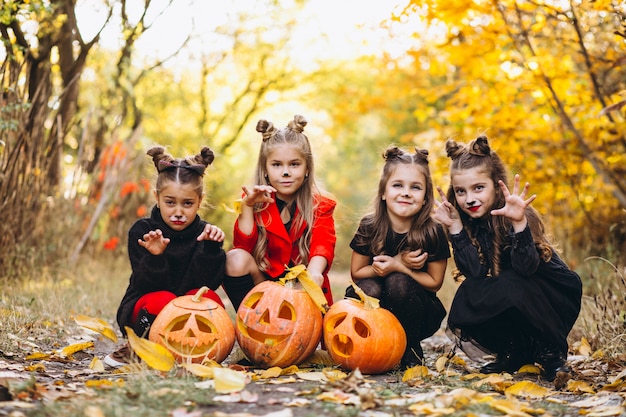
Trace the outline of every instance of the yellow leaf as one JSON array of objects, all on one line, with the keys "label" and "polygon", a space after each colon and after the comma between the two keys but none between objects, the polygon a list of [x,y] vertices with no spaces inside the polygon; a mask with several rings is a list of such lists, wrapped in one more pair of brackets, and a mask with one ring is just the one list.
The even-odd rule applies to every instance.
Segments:
[{"label": "yellow leaf", "polygon": [[59,356],[66,358],[72,355],[77,352],[82,351],[89,348],[94,348],[94,344],[93,340],[88,342],[78,343],[66,346],[59,352]]},{"label": "yellow leaf", "polygon": [[98,357],[94,357],[90,363],[89,365],[89,369],[91,369],[97,372],[104,372],[105,368],[104,369],[104,364]]},{"label": "yellow leaf", "polygon": [[569,380],[567,383],[567,390],[574,393],[584,393],[595,394],[595,390],[587,383],[583,381],[579,381]]},{"label": "yellow leaf", "polygon": [[138,337],[134,332],[132,328],[125,326],[129,343],[134,352],[149,366],[154,369],[165,372],[170,371],[176,364],[174,356],[166,348],[159,344],[153,342],[149,340]]},{"label": "yellow leaf", "polygon": [[416,379],[422,379],[429,376],[429,371],[427,367],[419,365],[407,369],[403,375],[402,382],[405,382]]},{"label": "yellow leaf", "polygon": [[83,413],[85,417],[105,417],[105,414],[99,407],[90,405],[85,408]]},{"label": "yellow leaf", "polygon": [[532,415],[540,415],[545,413],[545,409],[534,409],[520,402],[509,400],[500,399],[489,402],[489,405],[493,408],[504,413],[508,416],[513,417],[532,417]]},{"label": "yellow leaf", "polygon": [[227,212],[239,215],[242,213],[242,199],[238,199],[233,202],[233,206],[232,208],[227,205],[223,202],[223,207]]},{"label": "yellow leaf", "polygon": [[25,370],[29,372],[45,372],[45,370],[46,370],[44,365],[40,363],[36,363],[38,364],[31,365],[24,367]]},{"label": "yellow leaf", "polygon": [[579,351],[580,354],[586,356],[586,357],[590,357],[592,353],[592,349],[588,341],[585,337],[583,337],[580,342]]},{"label": "yellow leaf", "polygon": [[443,372],[445,369],[448,362],[448,356],[446,355],[442,355],[436,360],[435,367],[438,372]]},{"label": "yellow leaf", "polygon": [[213,369],[215,389],[216,393],[229,393],[242,391],[246,385],[246,374],[226,368],[218,367]]},{"label": "yellow leaf", "polygon": [[117,387],[124,387],[124,380],[120,379],[116,381],[107,380],[106,378],[101,380],[89,380],[85,381],[85,386],[90,388],[109,389]]},{"label": "yellow leaf", "polygon": [[543,398],[549,394],[550,390],[532,382],[528,381],[521,381],[505,389],[505,394],[509,394],[521,397]]},{"label": "yellow leaf", "polygon": [[111,340],[117,344],[118,339],[116,334],[112,327],[105,321],[101,319],[89,317],[85,315],[77,315],[73,318],[77,324],[88,329],[96,332]]},{"label": "yellow leaf", "polygon": [[326,298],[320,286],[316,284],[310,276],[304,265],[298,265],[291,268],[287,268],[287,272],[284,277],[279,280],[283,284],[287,281],[297,279],[307,293],[322,312],[325,313],[329,308]]},{"label": "yellow leaf", "polygon": [[529,364],[528,364],[521,366],[517,373],[526,373],[535,374],[539,375],[541,373],[541,369],[537,366]]},{"label": "yellow leaf", "polygon": [[25,357],[25,360],[45,360],[50,358],[50,354],[39,352],[34,352]]},{"label": "yellow leaf", "polygon": [[213,378],[214,376],[213,367],[207,366],[203,364],[193,363],[183,363],[181,366],[189,372],[194,375],[201,378]]},{"label": "yellow leaf", "polygon": [[282,368],[276,366],[267,369],[263,371],[259,377],[260,379],[264,379],[275,378],[281,375],[282,373]]},{"label": "yellow leaf", "polygon": [[419,415],[432,416],[436,417],[441,416],[448,415],[456,412],[455,408],[451,407],[442,408],[438,408],[434,405],[429,403],[421,402],[413,404],[408,407],[414,414]]}]

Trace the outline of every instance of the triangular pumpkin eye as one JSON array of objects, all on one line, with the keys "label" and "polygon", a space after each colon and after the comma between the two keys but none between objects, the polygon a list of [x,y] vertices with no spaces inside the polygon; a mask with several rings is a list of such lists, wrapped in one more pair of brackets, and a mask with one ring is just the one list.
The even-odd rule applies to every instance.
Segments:
[{"label": "triangular pumpkin eye", "polygon": [[282,319],[293,321],[295,321],[296,317],[296,315],[295,311],[293,307],[290,303],[286,302],[283,302],[280,307],[278,314],[278,317]]},{"label": "triangular pumpkin eye", "polygon": [[257,306],[260,300],[263,296],[263,293],[259,292],[255,292],[255,293],[249,295],[243,304],[247,307],[251,309],[255,309]]},{"label": "triangular pumpkin eye", "polygon": [[204,317],[196,315],[195,317],[197,325],[197,327],[200,332],[207,333],[215,333],[216,329],[212,323],[211,323]]},{"label": "triangular pumpkin eye", "polygon": [[167,330],[170,332],[173,332],[182,330],[185,326],[191,315],[191,313],[189,313],[180,316],[174,319]]}]

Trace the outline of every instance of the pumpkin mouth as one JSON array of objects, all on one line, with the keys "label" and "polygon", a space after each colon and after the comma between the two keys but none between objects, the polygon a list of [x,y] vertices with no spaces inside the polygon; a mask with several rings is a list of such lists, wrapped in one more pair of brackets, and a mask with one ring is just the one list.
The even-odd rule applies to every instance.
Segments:
[{"label": "pumpkin mouth", "polygon": [[[182,356],[192,358],[205,356],[216,346],[218,339],[214,336],[206,336],[218,333],[213,324],[203,317],[197,316],[190,318],[191,314],[185,314],[173,320],[163,331],[160,335],[165,346],[172,351]],[[188,324],[190,320],[195,320],[196,328],[195,332]]]},{"label": "pumpkin mouth", "polygon": [[338,334],[333,337],[332,342],[332,350],[339,356],[347,358],[351,356],[353,352],[354,346],[351,338],[346,335],[342,334]]},{"label": "pumpkin mouth", "polygon": [[244,324],[241,320],[238,320],[238,328],[241,333],[245,336],[249,338],[265,344],[269,346],[274,346],[286,340],[290,335],[283,335],[269,334],[252,329]]}]

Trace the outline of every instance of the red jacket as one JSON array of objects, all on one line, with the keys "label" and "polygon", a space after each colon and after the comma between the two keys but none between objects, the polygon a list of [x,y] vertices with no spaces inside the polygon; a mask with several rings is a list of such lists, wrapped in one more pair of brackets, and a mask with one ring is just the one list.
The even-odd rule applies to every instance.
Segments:
[{"label": "red jacket", "polygon": [[[266,227],[267,245],[267,251],[266,258],[269,265],[266,274],[275,279],[279,278],[285,271],[285,266],[293,266],[299,263],[299,252],[296,240],[305,232],[306,223],[298,230],[292,229],[289,234],[281,220],[278,208],[275,201],[264,210],[255,214],[257,225],[262,224]],[[329,306],[333,301],[328,274],[334,258],[334,251],[336,239],[333,214],[336,204],[335,200],[322,196],[314,196],[314,202],[315,206],[311,237],[309,245],[309,258],[316,256],[323,256],[327,261],[327,268],[323,273],[324,279],[322,287]],[[238,220],[234,227],[233,244],[235,248],[241,248],[252,254],[258,238],[258,228],[254,228],[250,235],[246,235],[239,229]],[[296,216],[299,209],[296,208]]]}]

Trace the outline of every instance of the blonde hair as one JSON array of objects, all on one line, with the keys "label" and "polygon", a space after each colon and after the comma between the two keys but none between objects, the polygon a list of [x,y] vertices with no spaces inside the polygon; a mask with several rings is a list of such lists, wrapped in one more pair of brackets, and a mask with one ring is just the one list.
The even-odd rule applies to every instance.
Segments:
[{"label": "blonde hair", "polygon": [[[307,171],[304,182],[295,193],[293,201],[287,204],[287,210],[292,210],[294,203],[297,208],[297,214],[292,220],[291,231],[299,231],[303,224],[307,224],[305,231],[297,241],[299,252],[299,259],[294,261],[307,264],[309,260],[309,247],[311,235],[311,225],[313,224],[315,207],[317,201],[314,196],[322,194],[315,181],[313,155],[308,137],[304,133],[304,128],[307,124],[307,120],[302,115],[295,115],[285,128],[278,129],[268,120],[258,120],[255,130],[260,133],[262,140],[256,168],[255,179],[255,184],[268,184],[267,162],[268,156],[276,147],[287,145],[295,146],[304,158]],[[268,266],[266,258],[267,253],[266,230],[267,225],[261,215],[264,207],[260,205],[255,207],[255,219],[259,234],[253,253],[256,262],[260,270],[266,271]]]}]

